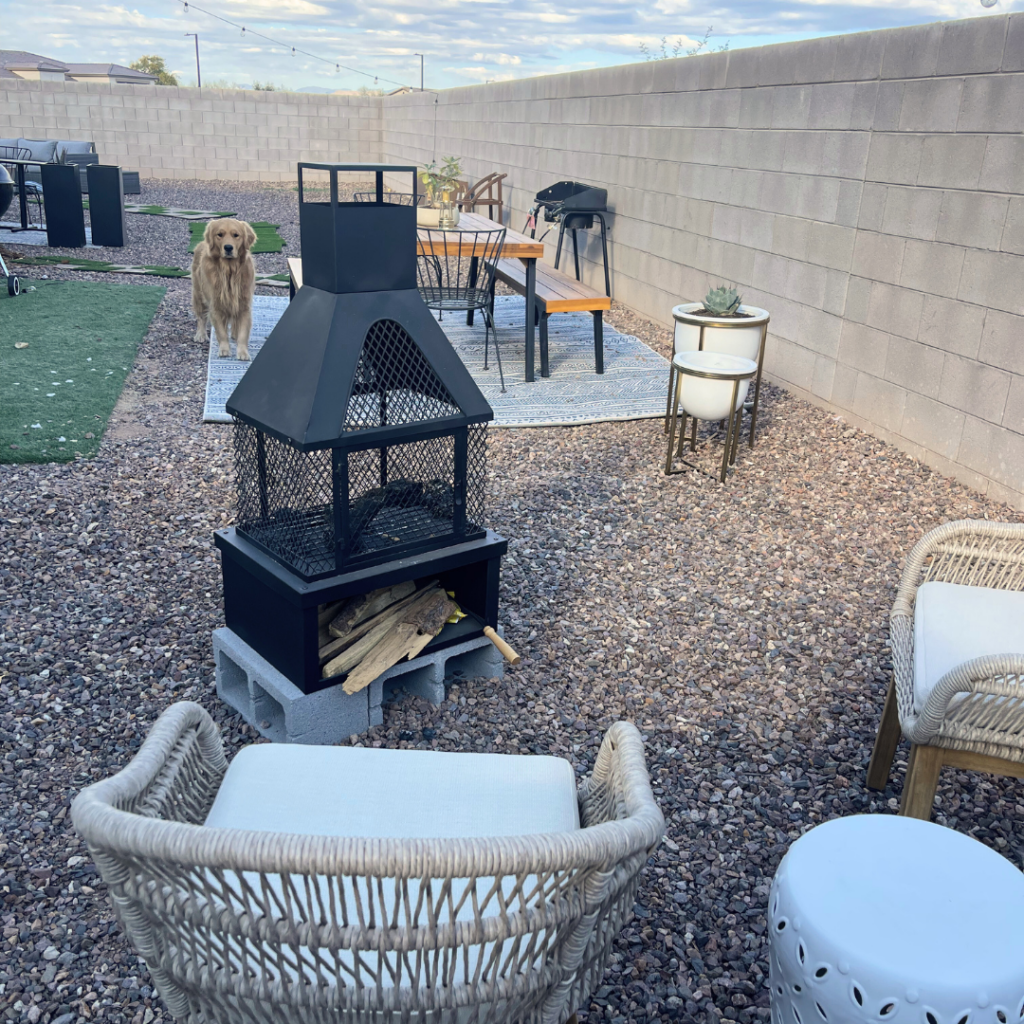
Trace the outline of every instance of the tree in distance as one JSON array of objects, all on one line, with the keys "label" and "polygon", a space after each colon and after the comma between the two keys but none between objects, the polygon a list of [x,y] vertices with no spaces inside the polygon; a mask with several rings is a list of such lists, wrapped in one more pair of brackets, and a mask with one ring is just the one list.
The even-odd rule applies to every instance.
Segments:
[{"label": "tree in distance", "polygon": [[157,55],[144,55],[129,65],[131,69],[157,76],[157,85],[175,86],[179,84],[175,75],[167,69],[164,58]]},{"label": "tree in distance", "polygon": [[644,43],[639,43],[639,49],[646,61],[669,59],[684,56],[692,56],[703,53],[728,51],[731,43],[727,40],[724,44],[713,47],[709,45],[713,25],[707,29],[703,38],[690,48],[684,50],[683,39],[678,37],[673,44],[669,45],[666,36],[661,37],[660,44],[660,52],[654,52]]}]

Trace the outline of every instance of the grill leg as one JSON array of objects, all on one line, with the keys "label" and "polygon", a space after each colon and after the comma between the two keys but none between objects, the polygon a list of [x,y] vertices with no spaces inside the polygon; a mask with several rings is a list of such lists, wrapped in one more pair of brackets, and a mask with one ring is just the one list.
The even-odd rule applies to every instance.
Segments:
[{"label": "grill leg", "polygon": [[608,256],[606,222],[603,214],[594,214],[599,218],[601,226],[601,236],[603,260],[604,272],[606,288],[606,295],[611,296],[610,283],[610,274]]},{"label": "grill leg", "polygon": [[593,311],[594,327],[595,365],[597,374],[604,374],[603,327],[603,311]]},{"label": "grill leg", "polygon": [[558,240],[556,249],[556,253],[554,265],[555,269],[558,269],[560,257],[563,241],[565,228],[564,219],[560,223]]},{"label": "grill leg", "polygon": [[577,229],[573,228],[572,231],[572,238],[574,250],[574,260],[575,272],[577,281],[581,280],[578,250],[578,242]]}]

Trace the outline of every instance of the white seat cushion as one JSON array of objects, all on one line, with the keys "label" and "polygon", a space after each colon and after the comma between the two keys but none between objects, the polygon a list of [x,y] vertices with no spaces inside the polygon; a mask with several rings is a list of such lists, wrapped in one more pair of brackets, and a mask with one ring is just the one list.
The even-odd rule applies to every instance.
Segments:
[{"label": "white seat cushion", "polygon": [[[377,838],[476,838],[558,832],[579,829],[575,774],[568,761],[554,757],[263,744],[246,747],[232,760],[206,821],[207,826],[311,835]],[[528,875],[518,886],[514,876],[476,878],[474,898],[468,898],[469,878],[441,880],[375,878],[367,876],[314,877],[312,888],[302,876],[267,874],[265,881],[277,898],[268,904],[270,916],[288,915],[300,920],[327,921],[328,908],[343,909],[349,920],[382,921],[401,927],[424,926],[430,905],[438,926],[474,920],[476,906],[483,918],[535,909],[553,899],[552,875]],[[358,973],[365,985],[380,971],[382,987],[391,989],[400,973],[399,952],[362,949],[357,962],[351,951],[318,949],[316,956],[305,946],[293,949],[294,963],[281,975],[334,986],[336,974],[351,985]],[[265,893],[260,876],[252,872],[206,872],[216,903],[231,907],[235,914],[255,912],[245,893]],[[468,945],[446,955],[457,957],[459,980],[474,976],[479,963],[514,955],[520,939],[508,938],[496,950],[494,941]],[[279,981],[276,956],[257,959],[248,946],[234,953],[273,982]],[[543,943],[535,957],[525,957],[521,971],[540,969]]]},{"label": "white seat cushion", "polygon": [[315,835],[379,838],[457,838],[524,835],[579,829],[575,774],[568,760],[549,756],[523,756],[260,743],[242,749],[230,765],[205,823],[210,826]]},{"label": "white seat cushion", "polygon": [[914,616],[914,710],[921,713],[933,689],[944,674],[967,661],[983,656],[1019,653],[1024,655],[1024,593],[942,582],[927,582],[916,593]]}]

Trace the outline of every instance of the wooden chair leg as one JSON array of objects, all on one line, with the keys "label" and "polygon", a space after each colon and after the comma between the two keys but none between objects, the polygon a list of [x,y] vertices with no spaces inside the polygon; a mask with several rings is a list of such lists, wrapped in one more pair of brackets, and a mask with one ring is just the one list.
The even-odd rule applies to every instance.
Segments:
[{"label": "wooden chair leg", "polygon": [[911,750],[900,808],[900,815],[930,820],[940,772],[943,761],[943,750],[939,747],[914,745]]},{"label": "wooden chair leg", "polygon": [[867,787],[874,790],[884,790],[886,786],[900,736],[900,728],[894,681],[890,681],[881,718],[868,769],[866,783]]},{"label": "wooden chair leg", "polygon": [[565,1024],[578,1024],[578,1021],[576,1013],[573,1013],[570,1018],[569,1017]]}]

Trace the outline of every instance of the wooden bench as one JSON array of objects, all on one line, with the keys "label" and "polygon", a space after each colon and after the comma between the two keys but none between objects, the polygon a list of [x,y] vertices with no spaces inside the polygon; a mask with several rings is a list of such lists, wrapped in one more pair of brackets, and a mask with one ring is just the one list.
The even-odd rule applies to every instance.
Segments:
[{"label": "wooden bench", "polygon": [[[549,377],[548,337],[547,320],[550,314],[560,312],[583,311],[592,313],[594,320],[594,339],[596,372],[601,375],[604,371],[603,334],[603,311],[610,309],[612,298],[538,261],[536,267],[536,302],[540,317],[540,329],[541,377]],[[509,286],[518,293],[526,295],[526,269],[520,260],[507,258],[497,261],[496,278]]]}]

